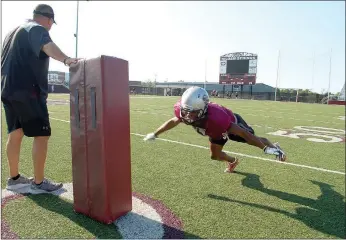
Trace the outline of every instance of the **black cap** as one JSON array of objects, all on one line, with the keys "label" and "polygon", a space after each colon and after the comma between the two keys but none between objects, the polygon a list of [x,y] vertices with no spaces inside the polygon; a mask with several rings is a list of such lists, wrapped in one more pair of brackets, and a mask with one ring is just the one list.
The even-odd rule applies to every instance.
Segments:
[{"label": "black cap", "polygon": [[37,5],[33,12],[35,14],[41,15],[54,20],[52,21],[56,24],[54,17],[54,12],[51,6],[50,6],[46,4],[41,4]]}]

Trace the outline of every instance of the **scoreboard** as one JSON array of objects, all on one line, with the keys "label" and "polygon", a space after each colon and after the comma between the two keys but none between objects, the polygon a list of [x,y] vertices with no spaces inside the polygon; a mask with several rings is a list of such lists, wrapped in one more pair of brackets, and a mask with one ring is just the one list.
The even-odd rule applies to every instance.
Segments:
[{"label": "scoreboard", "polygon": [[53,85],[63,85],[68,88],[69,88],[69,83],[70,77],[69,79],[69,74],[68,72],[50,71],[48,73],[48,84]]},{"label": "scoreboard", "polygon": [[257,55],[255,54],[243,52],[237,52],[233,53],[226,54],[220,57],[219,85],[220,84],[246,85],[253,85],[256,83],[257,67]]}]

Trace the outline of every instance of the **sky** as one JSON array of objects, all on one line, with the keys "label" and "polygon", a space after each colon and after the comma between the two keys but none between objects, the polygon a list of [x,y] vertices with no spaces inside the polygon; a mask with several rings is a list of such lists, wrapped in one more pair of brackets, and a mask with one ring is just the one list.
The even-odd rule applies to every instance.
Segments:
[{"label": "sky", "polygon": [[[93,58],[103,55],[115,56],[129,61],[129,79],[135,81],[155,80],[160,81],[177,81],[218,82],[219,74],[220,56],[231,52],[246,52],[258,54],[257,81],[274,87],[287,88],[311,89],[318,92],[327,92],[330,72],[330,92],[339,92],[345,83],[345,1],[305,1],[294,2],[272,1],[265,2],[207,1],[154,1],[150,2],[120,1],[79,1],[79,27],[78,58]],[[57,25],[54,25],[50,33],[53,40],[68,56],[75,57],[75,42],[77,1],[54,1],[48,2],[24,1],[1,1],[2,17],[1,26],[2,43],[5,36],[10,30],[32,17],[32,11],[38,3],[45,3],[51,5],[55,12]],[[57,61],[51,59],[50,70],[69,72],[67,67]]]}]

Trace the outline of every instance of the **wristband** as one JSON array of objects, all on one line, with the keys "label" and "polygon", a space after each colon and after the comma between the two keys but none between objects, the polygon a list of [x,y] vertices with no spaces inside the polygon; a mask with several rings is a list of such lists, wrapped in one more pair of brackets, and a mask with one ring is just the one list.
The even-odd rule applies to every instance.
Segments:
[{"label": "wristband", "polygon": [[68,58],[65,58],[63,62],[65,66],[67,66],[66,61],[68,59],[70,59],[70,57],[66,57]]},{"label": "wristband", "polygon": [[265,151],[267,148],[267,147],[266,145],[263,149],[264,153]]}]

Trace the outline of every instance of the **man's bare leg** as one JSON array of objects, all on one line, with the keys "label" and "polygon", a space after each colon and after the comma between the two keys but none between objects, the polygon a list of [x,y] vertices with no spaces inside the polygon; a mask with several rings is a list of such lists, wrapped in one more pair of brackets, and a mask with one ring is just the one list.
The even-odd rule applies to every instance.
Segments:
[{"label": "man's bare leg", "polygon": [[230,156],[224,152],[222,151],[223,147],[222,145],[221,145],[210,143],[211,159],[213,160],[222,161],[226,162],[227,168],[227,172],[233,172],[233,170],[239,162],[237,158]]},{"label": "man's bare leg", "polygon": [[15,130],[10,133],[9,132],[8,139],[6,149],[10,174],[11,179],[12,178],[17,177],[19,174],[19,162],[21,145],[24,134],[22,129],[21,128]]},{"label": "man's bare leg", "polygon": [[258,137],[263,143],[269,147],[271,147],[275,148],[276,146],[271,143],[267,138],[259,137]]},{"label": "man's bare leg", "polygon": [[55,191],[61,188],[64,185],[61,183],[56,183],[45,178],[44,174],[45,164],[47,156],[48,143],[49,137],[47,136],[36,136],[38,137],[34,137],[33,149],[32,150],[32,155],[34,166],[34,181],[32,185],[31,186],[31,193],[36,194]]},{"label": "man's bare leg", "polygon": [[[273,145],[268,139],[261,137],[257,137],[260,141],[268,147],[275,148],[277,148],[277,146]],[[286,161],[286,155],[284,154],[283,153],[282,157],[279,158],[281,162],[282,161]],[[247,144],[255,146],[257,146],[250,143]],[[280,146],[279,149],[281,149]]]},{"label": "man's bare leg", "polygon": [[45,164],[47,156],[48,143],[49,137],[47,136],[38,136],[40,137],[35,137],[33,142],[32,155],[34,167],[34,180],[36,184],[41,184],[44,178],[44,172]]},{"label": "man's bare leg", "polygon": [[211,157],[212,160],[223,161],[224,161],[232,163],[237,159],[229,155],[222,151],[223,147],[222,145],[215,144],[211,143],[210,145]]},{"label": "man's bare leg", "polygon": [[[256,136],[262,143],[269,147],[276,148],[276,146],[274,145],[266,138]],[[253,146],[257,146],[255,145],[250,143],[246,143]]]}]

